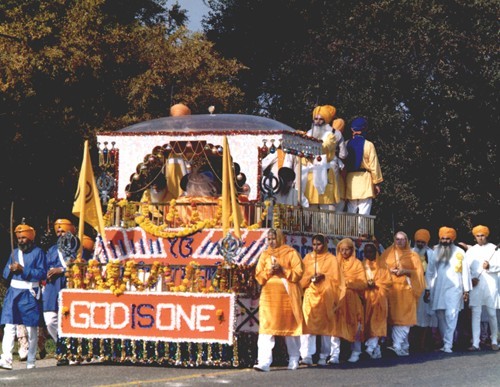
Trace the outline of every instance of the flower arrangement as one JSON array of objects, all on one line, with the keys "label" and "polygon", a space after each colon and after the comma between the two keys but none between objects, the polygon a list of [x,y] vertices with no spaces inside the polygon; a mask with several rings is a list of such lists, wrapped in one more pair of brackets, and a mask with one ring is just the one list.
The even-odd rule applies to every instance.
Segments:
[{"label": "flower arrangement", "polygon": [[463,257],[464,259],[463,254],[459,253],[456,254],[457,262],[454,268],[455,272],[460,273],[462,272],[462,269]]}]

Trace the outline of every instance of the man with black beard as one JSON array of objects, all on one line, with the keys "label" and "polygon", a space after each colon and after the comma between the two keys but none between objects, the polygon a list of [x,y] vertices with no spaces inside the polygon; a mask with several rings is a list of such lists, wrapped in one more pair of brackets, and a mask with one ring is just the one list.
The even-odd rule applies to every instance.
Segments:
[{"label": "man with black beard", "polygon": [[453,244],[456,238],[456,232],[453,228],[441,227],[439,230],[439,243],[434,249],[434,255],[429,257],[429,261],[426,276],[427,285],[431,288],[425,290],[424,301],[431,303],[431,307],[436,313],[438,321],[438,326],[445,345],[440,350],[446,353],[452,352],[454,334],[458,320],[459,312],[463,309],[464,303],[468,301],[469,291],[471,288],[470,271],[466,261],[464,260],[465,254],[464,250]]},{"label": "man with black beard", "polygon": [[39,281],[44,280],[47,274],[46,263],[46,257],[44,251],[34,245],[35,231],[30,225],[21,224],[16,227],[15,232],[19,246],[11,254],[3,272],[3,278],[10,282],[4,301],[0,324],[5,324],[2,345],[2,354],[0,360],[0,368],[12,370],[12,354],[16,332],[16,325],[24,323],[28,332],[29,346],[27,360],[27,369],[35,368],[37,345],[37,332],[41,311],[40,293],[41,294]]}]

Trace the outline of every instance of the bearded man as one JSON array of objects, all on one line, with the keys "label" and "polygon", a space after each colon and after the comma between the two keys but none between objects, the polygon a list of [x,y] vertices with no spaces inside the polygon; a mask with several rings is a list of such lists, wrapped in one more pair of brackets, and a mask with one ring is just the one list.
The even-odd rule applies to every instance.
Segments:
[{"label": "bearded man", "polygon": [[435,310],[438,321],[438,326],[445,345],[440,350],[446,353],[452,353],[454,333],[457,325],[459,312],[463,309],[464,303],[468,301],[469,293],[471,286],[469,268],[465,259],[465,252],[453,243],[456,238],[456,231],[452,228],[442,226],[439,230],[439,243],[434,249],[434,254],[428,265],[426,276],[426,281],[430,288],[425,290],[424,301],[430,302],[432,310]]},{"label": "bearded man", "polygon": [[381,258],[386,264],[390,271],[393,284],[388,293],[389,309],[389,314],[388,323],[392,328],[392,336],[393,346],[387,348],[392,350],[399,356],[409,356],[409,342],[408,338],[410,327],[417,323],[417,306],[418,300],[425,287],[424,271],[419,257],[411,248],[407,234],[401,231],[395,233],[393,245],[386,249],[382,254]]},{"label": "bearded man", "polygon": [[336,174],[338,167],[336,162],[338,158],[343,159],[347,157],[347,152],[345,144],[342,134],[339,130],[333,129],[330,125],[336,113],[336,107],[330,105],[318,106],[312,111],[313,121],[312,127],[306,134],[317,139],[322,140],[322,155],[312,160],[303,159],[302,171],[304,195],[307,200],[307,205],[317,205],[319,208],[333,210],[340,199],[340,194]]},{"label": "bearded man", "polygon": [[479,351],[481,319],[482,308],[486,310],[489,320],[489,324],[491,335],[491,350],[499,350],[498,341],[498,330],[496,310],[499,306],[498,274],[500,271],[500,254],[496,253],[498,248],[487,240],[490,232],[488,227],[481,225],[472,228],[472,232],[477,244],[467,250],[465,257],[471,273],[473,287],[470,292],[469,306],[472,312],[472,346],[467,350],[472,351]]},{"label": "bearded man", "polygon": [[47,273],[45,252],[34,244],[35,230],[30,225],[20,224],[15,229],[18,244],[17,248],[13,250],[3,271],[3,278],[10,282],[4,301],[0,324],[5,324],[2,345],[2,354],[0,360],[0,368],[12,370],[12,354],[16,332],[16,325],[23,324],[27,327],[29,346],[27,358],[27,369],[35,368],[37,345],[37,330],[40,319],[41,309],[40,297],[41,293],[39,281],[45,279]]}]

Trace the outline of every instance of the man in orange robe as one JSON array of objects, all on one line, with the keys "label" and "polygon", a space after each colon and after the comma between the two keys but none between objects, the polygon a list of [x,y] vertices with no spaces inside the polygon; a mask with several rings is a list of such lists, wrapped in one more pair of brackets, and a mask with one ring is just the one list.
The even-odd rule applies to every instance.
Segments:
[{"label": "man in orange robe", "polygon": [[387,336],[388,300],[388,294],[392,284],[391,275],[385,263],[380,257],[378,253],[377,248],[374,243],[367,243],[364,247],[364,257],[363,264],[368,283],[368,287],[365,291],[365,325],[364,334],[367,339],[365,343],[366,347],[366,351],[370,357],[374,359],[381,358],[381,351],[378,338]]},{"label": "man in orange robe", "polygon": [[408,338],[410,327],[417,323],[417,307],[418,301],[425,287],[424,270],[420,259],[417,253],[412,250],[406,233],[400,231],[395,234],[393,245],[384,251],[381,258],[385,261],[391,273],[393,285],[389,292],[389,323],[392,327],[392,334],[393,346],[387,348],[392,350],[399,356],[409,356],[409,343]]},{"label": "man in orange robe", "polygon": [[284,336],[289,356],[288,369],[293,370],[297,369],[300,355],[300,336],[302,332],[303,317],[302,310],[302,291],[299,284],[304,270],[302,259],[296,250],[284,243],[285,238],[281,230],[271,229],[268,234],[268,247],[261,255],[256,267],[255,278],[262,287],[259,304],[258,364],[253,367],[257,370],[268,372],[272,363],[272,352],[275,342],[274,336]]},{"label": "man in orange robe", "polygon": [[351,356],[348,361],[351,362],[357,362],[361,353],[361,347],[360,343],[363,338],[364,312],[362,301],[363,294],[367,286],[367,282],[365,272],[360,260],[356,258],[354,243],[350,238],[345,238],[338,243],[337,248],[337,257],[343,272],[345,282],[346,292],[345,296],[340,303],[336,316],[336,324],[334,334],[332,335],[330,364],[338,364],[340,352],[340,337],[352,343],[353,343]]},{"label": "man in orange robe", "polygon": [[330,353],[331,342],[331,336],[334,330],[335,318],[335,311],[345,294],[343,274],[336,256],[328,252],[328,242],[324,235],[318,234],[312,237],[313,252],[306,255],[304,259],[304,274],[299,284],[304,290],[303,310],[305,326],[304,333],[301,337],[301,355],[303,364],[312,365],[312,357],[316,352],[316,335],[321,335],[321,348],[318,363],[319,367],[326,365],[326,360]]}]

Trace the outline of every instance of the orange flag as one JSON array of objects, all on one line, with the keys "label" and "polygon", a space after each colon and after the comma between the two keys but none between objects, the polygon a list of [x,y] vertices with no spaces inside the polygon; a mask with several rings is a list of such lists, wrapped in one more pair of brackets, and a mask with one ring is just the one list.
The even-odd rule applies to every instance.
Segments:
[{"label": "orange flag", "polygon": [[92,167],[90,155],[88,147],[88,140],[86,140],[84,144],[84,151],[82,164],[80,172],[79,180],[72,211],[75,216],[79,217],[79,229],[78,236],[81,242],[83,239],[85,221],[89,224],[104,238],[104,223],[101,204],[96,184]]},{"label": "orange flag", "polygon": [[222,225],[224,238],[227,234],[230,227],[230,216],[232,215],[234,229],[234,233],[237,238],[241,239],[240,225],[243,219],[238,202],[237,201],[232,158],[230,152],[228,141],[226,135],[223,138],[223,168],[222,191]]}]

